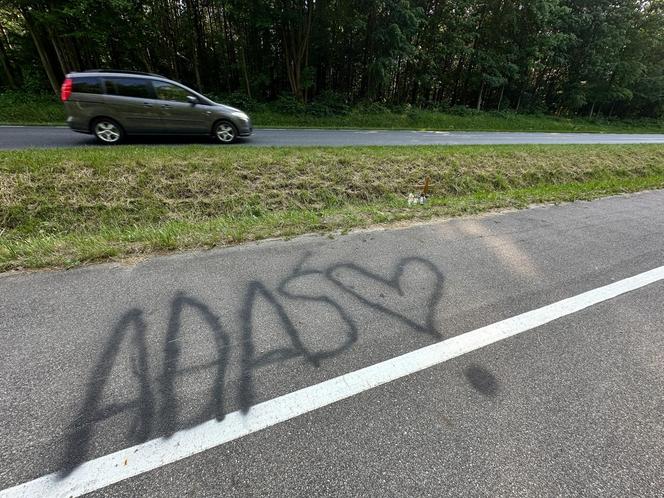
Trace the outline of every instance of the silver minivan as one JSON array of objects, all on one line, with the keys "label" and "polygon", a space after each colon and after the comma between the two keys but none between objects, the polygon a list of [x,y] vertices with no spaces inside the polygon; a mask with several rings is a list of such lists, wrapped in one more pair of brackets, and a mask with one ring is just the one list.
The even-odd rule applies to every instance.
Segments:
[{"label": "silver minivan", "polygon": [[239,137],[251,136],[253,129],[249,116],[241,110],[214,102],[203,95],[179,83],[155,74],[123,71],[94,70],[67,74],[61,89],[61,96],[67,115],[67,122],[72,130],[83,133],[94,134],[99,142],[105,144],[118,144],[128,135],[191,135],[210,136],[220,143],[232,143]]}]

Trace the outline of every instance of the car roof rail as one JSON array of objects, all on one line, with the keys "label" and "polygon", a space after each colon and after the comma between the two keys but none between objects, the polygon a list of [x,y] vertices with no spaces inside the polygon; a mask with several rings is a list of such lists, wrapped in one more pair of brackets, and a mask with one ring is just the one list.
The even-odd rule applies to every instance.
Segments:
[{"label": "car roof rail", "polygon": [[131,74],[148,76],[152,76],[156,77],[165,78],[164,76],[157,74],[153,73],[136,71],[130,70],[124,70],[102,69],[90,69],[81,72],[86,73],[110,73],[127,74]]}]

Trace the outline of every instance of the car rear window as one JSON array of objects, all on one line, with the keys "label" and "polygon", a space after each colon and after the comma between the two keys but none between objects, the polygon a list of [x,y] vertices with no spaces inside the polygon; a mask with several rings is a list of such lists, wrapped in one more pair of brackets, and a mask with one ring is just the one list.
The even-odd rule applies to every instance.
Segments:
[{"label": "car rear window", "polygon": [[137,78],[105,78],[106,93],[110,95],[115,95],[128,97],[145,98],[153,98],[153,91],[149,80]]},{"label": "car rear window", "polygon": [[102,94],[101,79],[98,77],[74,77],[72,85],[72,92],[84,93],[93,94]]}]

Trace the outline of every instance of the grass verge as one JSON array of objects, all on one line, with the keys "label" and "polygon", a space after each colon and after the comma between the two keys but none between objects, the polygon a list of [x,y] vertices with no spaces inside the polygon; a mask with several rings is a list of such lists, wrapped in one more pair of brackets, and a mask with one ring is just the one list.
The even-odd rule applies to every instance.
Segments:
[{"label": "grass verge", "polygon": [[[569,201],[664,187],[664,145],[507,146],[435,147],[261,148],[188,146],[89,148],[0,152],[0,271],[23,268],[69,267],[88,262],[185,249],[205,248],[277,236],[290,236],[308,232],[327,232],[396,221],[456,216],[500,208],[523,207],[532,203]],[[431,177],[432,195],[425,206],[408,207],[404,198],[427,176]]]},{"label": "grass verge", "polygon": [[347,114],[334,116],[316,116],[303,114],[283,114],[269,111],[259,111],[250,113],[255,125],[261,127],[275,127],[396,129],[463,131],[510,131],[533,132],[654,133],[664,133],[664,122],[652,119],[620,120],[569,118],[546,115],[520,114],[512,112],[469,112],[465,114],[457,114],[428,110],[413,109],[403,112],[390,111],[378,112],[364,112],[360,110],[354,110]]}]

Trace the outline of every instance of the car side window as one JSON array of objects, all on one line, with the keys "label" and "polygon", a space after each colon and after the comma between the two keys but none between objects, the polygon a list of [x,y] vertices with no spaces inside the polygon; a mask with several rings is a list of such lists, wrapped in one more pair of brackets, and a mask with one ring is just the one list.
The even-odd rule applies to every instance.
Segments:
[{"label": "car side window", "polygon": [[72,92],[92,94],[102,94],[101,79],[98,77],[74,77],[72,85]]},{"label": "car side window", "polygon": [[165,82],[152,80],[152,82],[156,94],[156,98],[160,100],[183,102],[187,102],[187,96],[193,95],[181,87]]},{"label": "car side window", "polygon": [[154,98],[152,89],[149,80],[137,78],[126,78],[113,77],[104,79],[107,94],[127,97],[144,98],[150,99]]}]

